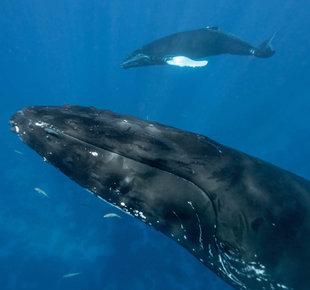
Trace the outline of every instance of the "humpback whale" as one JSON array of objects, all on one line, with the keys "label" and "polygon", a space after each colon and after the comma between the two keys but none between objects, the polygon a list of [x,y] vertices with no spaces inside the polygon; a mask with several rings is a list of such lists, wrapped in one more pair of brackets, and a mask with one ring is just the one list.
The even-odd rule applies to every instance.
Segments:
[{"label": "humpback whale", "polygon": [[27,107],[17,112],[10,120],[11,130],[17,133],[21,140],[33,149],[47,161],[80,185],[102,199],[160,231],[185,248],[205,265],[228,283],[237,289],[310,289],[310,181],[264,161],[218,143],[204,136],[127,115],[118,114],[110,111],[87,107],[64,105],[66,106],[37,106]]},{"label": "humpback whale", "polygon": [[170,35],[152,42],[140,48],[135,51],[121,63],[121,66],[126,69],[139,66],[156,65],[162,65],[166,64],[178,66],[197,67],[205,66],[209,62],[204,58],[221,54],[244,55],[251,55],[262,58],[270,57],[276,52],[271,48],[271,43],[273,36],[269,38],[257,47],[253,46],[231,34],[219,30],[218,27],[208,27],[200,29],[182,32]]}]

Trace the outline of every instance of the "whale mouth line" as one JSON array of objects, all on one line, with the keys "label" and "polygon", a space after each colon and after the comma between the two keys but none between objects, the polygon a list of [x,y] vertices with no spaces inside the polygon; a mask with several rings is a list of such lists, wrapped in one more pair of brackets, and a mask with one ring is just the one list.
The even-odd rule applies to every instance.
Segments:
[{"label": "whale mouth line", "polygon": [[[173,175],[179,178],[181,178],[191,183],[201,189],[205,193],[207,192],[198,185],[192,181],[182,176],[170,171],[154,166],[147,162],[143,162],[140,160],[121,153],[117,151],[114,151],[107,147],[101,147],[91,142],[86,141],[77,137],[67,133],[51,124],[39,121],[33,122],[33,120],[28,119],[30,124],[34,124],[38,129],[42,129],[46,133],[56,138],[62,137],[74,140],[85,145],[94,147],[98,150],[103,150],[120,156],[132,160],[141,164],[149,166],[168,173]],[[11,130],[15,133],[25,142],[27,142],[23,138],[23,136],[28,135],[26,131],[21,130],[22,127],[17,124],[19,123],[11,119],[8,123],[12,126]],[[15,130],[16,126],[19,129]]]},{"label": "whale mouth line", "polygon": [[142,53],[140,53],[130,56],[124,60],[121,64],[121,67],[125,69],[128,68],[134,67],[136,66],[147,65],[151,63],[151,59],[149,56]]}]

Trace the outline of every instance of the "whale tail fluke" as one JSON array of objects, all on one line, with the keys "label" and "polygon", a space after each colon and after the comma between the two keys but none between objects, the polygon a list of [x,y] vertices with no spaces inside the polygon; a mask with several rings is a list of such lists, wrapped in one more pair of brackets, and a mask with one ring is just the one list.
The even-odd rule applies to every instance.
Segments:
[{"label": "whale tail fluke", "polygon": [[267,58],[272,56],[275,54],[275,50],[273,50],[271,43],[275,35],[275,32],[273,35],[266,40],[259,46],[257,48],[255,51],[254,55],[261,58]]}]

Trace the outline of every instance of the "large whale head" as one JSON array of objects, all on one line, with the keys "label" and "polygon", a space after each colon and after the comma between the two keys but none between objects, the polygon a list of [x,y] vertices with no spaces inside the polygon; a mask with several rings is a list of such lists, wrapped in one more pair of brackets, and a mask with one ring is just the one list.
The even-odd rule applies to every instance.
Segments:
[{"label": "large whale head", "polygon": [[[12,128],[24,142],[42,156],[44,160],[50,163],[79,184],[102,199],[161,231],[189,250],[203,262],[210,264],[208,260],[208,249],[215,251],[213,240],[215,229],[215,214],[210,199],[202,189],[171,170],[167,157],[174,158],[174,141],[165,141],[160,138],[161,134],[170,134],[169,130],[173,129],[126,115],[117,114],[110,111],[104,111],[76,106],[64,106],[62,107],[28,107],[21,110],[14,115],[10,121]],[[191,169],[180,160],[176,160],[186,173],[192,174]]]},{"label": "large whale head", "polygon": [[306,180],[263,161],[217,143],[206,137],[130,116],[117,114],[110,111],[77,106],[43,107],[38,106],[24,108],[15,114],[10,121],[12,128],[24,142],[41,155],[45,161],[49,162],[79,184],[97,196],[160,231],[177,242],[189,251],[204,264],[231,285],[239,289],[308,289],[310,276],[310,256],[309,252],[310,232],[310,183]]}]

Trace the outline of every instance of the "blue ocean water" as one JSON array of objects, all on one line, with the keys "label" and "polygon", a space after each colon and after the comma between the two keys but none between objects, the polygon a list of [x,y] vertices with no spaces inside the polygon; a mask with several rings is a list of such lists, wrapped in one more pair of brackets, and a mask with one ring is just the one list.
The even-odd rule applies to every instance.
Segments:
[{"label": "blue ocean water", "polygon": [[[140,0],[124,1],[85,0],[49,1],[30,0],[26,1],[0,0],[0,80],[1,112],[0,117],[1,145],[0,259],[0,289],[105,289],[231,289],[227,285],[200,263],[185,250],[155,230],[101,202],[49,165],[11,133],[7,123],[12,114],[24,106],[76,104],[111,110],[132,115],[203,134],[217,141],[268,161],[310,180],[310,95],[309,82],[310,68],[309,1],[278,0],[190,1],[145,1]],[[224,55],[210,58],[206,68],[194,69],[163,66],[144,67],[128,70],[120,69],[120,62],[135,49],[155,39],[172,33],[204,27],[208,25],[218,25],[222,30],[234,33],[243,39],[257,45],[277,31],[273,44],[276,53],[272,58],[260,59],[252,57]],[[123,218],[104,219],[102,215],[114,211]],[[35,191],[35,187],[41,188],[49,195],[49,199]],[[72,278],[62,278],[66,273],[81,273]]]}]

